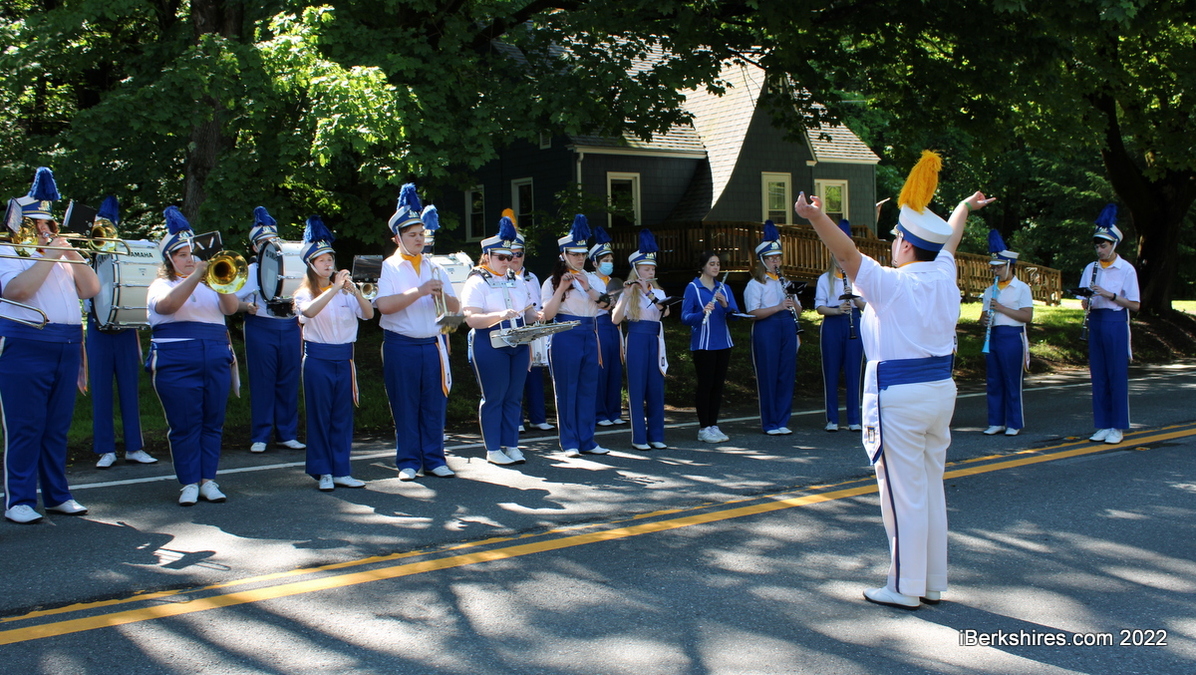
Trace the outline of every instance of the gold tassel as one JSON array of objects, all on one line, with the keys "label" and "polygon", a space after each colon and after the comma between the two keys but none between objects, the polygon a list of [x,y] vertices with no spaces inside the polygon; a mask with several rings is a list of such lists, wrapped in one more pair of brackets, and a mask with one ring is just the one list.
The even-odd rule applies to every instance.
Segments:
[{"label": "gold tassel", "polygon": [[938,174],[941,169],[942,163],[941,157],[935,152],[928,150],[924,150],[918,163],[913,167],[899,196],[899,206],[907,206],[918,213],[922,213],[932,199],[937,188]]}]

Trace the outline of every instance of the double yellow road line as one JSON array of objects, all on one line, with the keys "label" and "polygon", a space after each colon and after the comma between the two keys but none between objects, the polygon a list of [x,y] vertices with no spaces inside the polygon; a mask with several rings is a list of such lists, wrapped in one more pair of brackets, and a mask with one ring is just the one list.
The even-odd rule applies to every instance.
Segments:
[{"label": "double yellow road line", "polygon": [[[869,479],[834,485],[811,486],[796,493],[758,497],[720,504],[653,512],[602,525],[586,525],[521,536],[489,539],[432,551],[415,551],[248,578],[199,588],[140,594],[118,599],[72,605],[0,620],[0,624],[23,623],[74,613],[88,613],[84,617],[53,621],[0,631],[0,645],[9,644],[211,610],[506,559],[773,512],[873,493],[878,490],[873,480]],[[948,464],[944,479],[958,478],[1103,452],[1128,449],[1196,435],[1196,424],[1184,424],[1128,434],[1121,446],[1094,444],[1086,440],[1075,440],[1053,446],[1003,455],[988,456]],[[384,563],[417,557],[428,559],[388,566]],[[336,573],[353,567],[371,567],[360,571]],[[315,577],[286,583],[286,578]],[[130,609],[117,609],[128,604],[143,605]],[[247,590],[227,590],[247,586],[258,586]],[[531,541],[498,546],[523,539]],[[462,549],[481,549],[460,554]]]}]

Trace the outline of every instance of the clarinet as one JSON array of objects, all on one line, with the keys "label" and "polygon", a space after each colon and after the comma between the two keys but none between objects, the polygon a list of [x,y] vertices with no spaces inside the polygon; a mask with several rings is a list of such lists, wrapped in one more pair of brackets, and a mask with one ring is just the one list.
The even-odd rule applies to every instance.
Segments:
[{"label": "clarinet", "polygon": [[[793,294],[788,292],[790,283],[787,279],[778,273],[777,280],[781,285],[783,292],[787,298],[793,299]],[[799,314],[796,307],[791,307],[790,310],[795,320],[796,334],[800,335],[804,332],[799,319]]]},{"label": "clarinet", "polygon": [[840,271],[843,275],[843,295],[841,295],[840,300],[847,300],[851,305],[848,311],[849,334],[848,338],[852,340],[859,339],[854,327],[854,299],[858,297],[854,293],[849,280],[845,272],[840,267]]},{"label": "clarinet", "polygon": [[[1087,342],[1089,338],[1089,314],[1091,310],[1093,299],[1093,295],[1088,295],[1082,325],[1080,337],[1081,341]],[[1097,284],[1098,274],[1100,267],[1099,259],[1093,263],[1092,272],[1090,276],[1090,282],[1087,289],[1091,290]]]},{"label": "clarinet", "polygon": [[994,283],[991,289],[989,305],[987,312],[988,319],[986,325],[985,340],[982,349],[982,353],[987,354],[990,352],[991,333],[995,319],[995,308],[993,303],[996,302],[998,290],[999,276],[994,275]]}]

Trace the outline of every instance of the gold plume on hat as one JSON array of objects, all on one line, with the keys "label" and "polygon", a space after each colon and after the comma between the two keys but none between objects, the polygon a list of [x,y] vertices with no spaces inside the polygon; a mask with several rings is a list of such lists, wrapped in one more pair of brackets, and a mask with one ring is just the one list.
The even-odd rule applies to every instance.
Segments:
[{"label": "gold plume on hat", "polygon": [[942,158],[936,153],[929,150],[924,150],[919,160],[911,170],[899,196],[899,206],[907,206],[918,213],[922,213],[931,201],[937,188],[938,180],[938,174],[942,166]]},{"label": "gold plume on hat", "polygon": [[501,217],[509,218],[518,230],[518,222],[514,212],[512,208],[507,208],[502,211]]}]

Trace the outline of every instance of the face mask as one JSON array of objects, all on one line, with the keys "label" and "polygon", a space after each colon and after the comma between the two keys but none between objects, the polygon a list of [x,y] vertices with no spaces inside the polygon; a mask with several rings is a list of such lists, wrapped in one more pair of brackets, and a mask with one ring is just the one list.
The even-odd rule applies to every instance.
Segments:
[{"label": "face mask", "polygon": [[598,265],[598,272],[604,276],[610,276],[613,271],[613,262],[603,262]]}]

